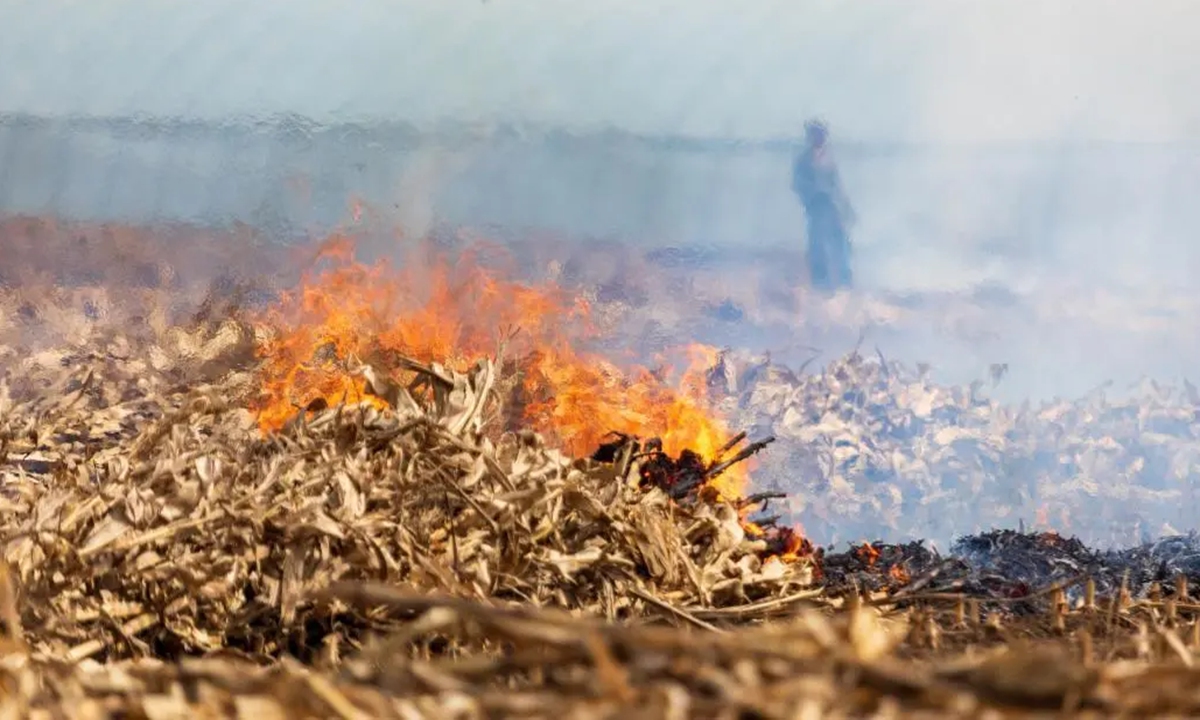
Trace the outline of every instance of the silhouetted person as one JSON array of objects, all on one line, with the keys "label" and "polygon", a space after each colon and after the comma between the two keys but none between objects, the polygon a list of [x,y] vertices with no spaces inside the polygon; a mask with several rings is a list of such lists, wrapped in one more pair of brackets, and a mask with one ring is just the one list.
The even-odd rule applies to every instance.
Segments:
[{"label": "silhouetted person", "polygon": [[849,227],[854,221],[854,212],[844,192],[836,165],[828,146],[828,128],[820,120],[810,120],[805,127],[806,141],[804,150],[795,159],[793,166],[792,188],[804,206],[807,226],[807,260],[811,282],[814,287],[825,290],[831,290],[852,285]]}]

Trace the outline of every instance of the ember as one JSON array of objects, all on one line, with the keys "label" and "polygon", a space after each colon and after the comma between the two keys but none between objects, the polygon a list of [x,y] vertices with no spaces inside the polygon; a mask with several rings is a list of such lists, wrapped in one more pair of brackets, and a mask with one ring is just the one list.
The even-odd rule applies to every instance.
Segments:
[{"label": "ember", "polygon": [[870,591],[909,589],[913,571],[922,572],[937,566],[940,558],[922,543],[893,544],[876,541],[850,547],[846,552],[824,554],[823,566],[830,583],[839,586],[853,586]]},{"label": "ember", "polygon": [[767,557],[778,557],[786,561],[790,561],[802,557],[811,557],[816,561],[815,568],[819,580],[823,572],[820,561],[825,552],[820,548],[815,548],[813,544],[799,532],[793,528],[773,526],[766,530],[762,538],[768,545],[763,555]]},{"label": "ember", "polygon": [[853,551],[860,561],[869,567],[874,566],[876,561],[880,557],[880,553],[871,543],[866,543]]}]

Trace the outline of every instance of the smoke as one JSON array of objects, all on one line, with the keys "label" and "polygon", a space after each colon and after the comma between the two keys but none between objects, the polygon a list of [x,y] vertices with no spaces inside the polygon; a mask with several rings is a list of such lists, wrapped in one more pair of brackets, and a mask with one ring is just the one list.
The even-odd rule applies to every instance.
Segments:
[{"label": "smoke", "polygon": [[448,183],[469,166],[473,154],[470,149],[455,151],[443,148],[426,146],[418,148],[410,157],[399,177],[395,191],[396,202],[393,206],[394,212],[384,215],[394,227],[401,228],[412,237],[423,237],[433,230],[437,222],[437,198],[443,194]]},{"label": "smoke", "polygon": [[1197,139],[1200,117],[1195,100],[1186,96],[1186,80],[1200,65],[1188,46],[1189,26],[1200,18],[1200,10],[1191,3],[1169,1],[1142,8],[1120,3],[1071,1],[1048,4],[1035,14],[1013,11],[1011,4],[983,3],[946,8],[945,64],[923,87],[917,101],[921,125],[931,137],[974,137],[1006,140],[1160,142]]},{"label": "smoke", "polygon": [[1200,8],[1187,0],[1163,0],[1150,4],[1070,0],[1024,9],[1004,0],[931,0],[863,8],[830,0],[763,0],[739,9],[715,0],[616,0],[570,7],[544,0],[455,0],[433,4],[412,0],[362,0],[350,8],[316,0],[243,4],[222,0],[187,7],[166,7],[148,0],[118,0],[104,5],[0,0],[0,21],[8,39],[0,48],[0,110],[40,114],[151,115],[213,119],[289,112],[321,120],[389,117],[419,122],[517,120],[581,131],[609,126],[639,133],[758,139],[793,134],[808,113],[823,112],[844,137],[879,142],[959,143],[1077,139],[1162,142],[1195,137],[1200,127],[1200,100],[1190,89],[1200,61],[1190,47]]}]

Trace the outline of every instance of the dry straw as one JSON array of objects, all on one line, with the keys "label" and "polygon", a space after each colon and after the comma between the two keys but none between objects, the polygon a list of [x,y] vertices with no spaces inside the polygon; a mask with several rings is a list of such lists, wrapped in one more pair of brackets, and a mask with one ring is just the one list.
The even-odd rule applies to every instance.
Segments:
[{"label": "dry straw", "polygon": [[95,326],[47,349],[8,347],[0,390],[0,473],[4,522],[0,582],[0,708],[7,717],[669,717],[974,717],[1060,711],[1139,714],[1200,712],[1194,659],[1197,609],[1186,600],[1090,599],[1072,607],[1057,588],[1034,596],[1055,603],[1043,613],[982,620],[976,603],[912,593],[903,609],[884,597],[822,587],[811,563],[765,560],[732,508],[718,504],[678,505],[660,491],[638,489],[637,469],[568,458],[528,432],[495,436],[487,427],[499,378],[488,360],[463,373],[407,361],[414,383],[401,387],[367,364],[348,364],[391,409],[346,405],[303,414],[276,436],[261,437],[245,407],[256,390],[253,329],[230,320],[133,336]]}]

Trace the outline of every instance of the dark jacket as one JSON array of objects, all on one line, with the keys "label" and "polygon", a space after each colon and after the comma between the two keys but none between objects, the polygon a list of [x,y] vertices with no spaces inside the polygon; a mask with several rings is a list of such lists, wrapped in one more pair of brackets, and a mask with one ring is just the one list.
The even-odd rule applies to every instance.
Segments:
[{"label": "dark jacket", "polygon": [[838,218],[843,226],[850,226],[854,220],[854,211],[844,191],[836,164],[828,150],[819,152],[809,147],[797,157],[793,165],[792,190],[800,199],[809,217],[832,214]]}]

